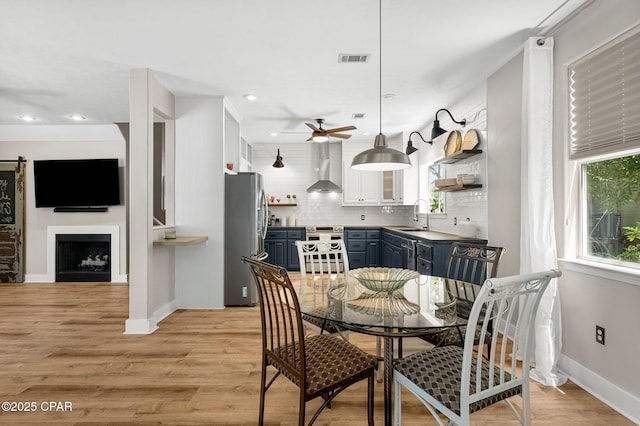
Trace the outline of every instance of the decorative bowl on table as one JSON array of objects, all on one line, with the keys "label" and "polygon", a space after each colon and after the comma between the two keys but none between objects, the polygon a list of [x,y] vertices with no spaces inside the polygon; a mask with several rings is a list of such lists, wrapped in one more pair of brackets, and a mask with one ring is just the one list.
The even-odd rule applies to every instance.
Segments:
[{"label": "decorative bowl on table", "polygon": [[421,275],[416,271],[399,268],[375,267],[361,268],[355,269],[350,272],[352,276],[358,280],[360,284],[368,290],[375,292],[382,292],[391,293],[396,291],[403,287],[409,280],[416,279]]}]

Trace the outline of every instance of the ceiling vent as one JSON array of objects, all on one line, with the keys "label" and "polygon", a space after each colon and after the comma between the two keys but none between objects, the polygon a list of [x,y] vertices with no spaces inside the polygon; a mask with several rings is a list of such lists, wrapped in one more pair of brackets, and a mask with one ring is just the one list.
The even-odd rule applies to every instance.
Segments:
[{"label": "ceiling vent", "polygon": [[338,62],[341,63],[364,63],[368,62],[370,55],[371,54],[339,54]]},{"label": "ceiling vent", "polygon": [[366,114],[364,113],[353,113],[352,115],[352,119],[364,119],[364,118]]}]

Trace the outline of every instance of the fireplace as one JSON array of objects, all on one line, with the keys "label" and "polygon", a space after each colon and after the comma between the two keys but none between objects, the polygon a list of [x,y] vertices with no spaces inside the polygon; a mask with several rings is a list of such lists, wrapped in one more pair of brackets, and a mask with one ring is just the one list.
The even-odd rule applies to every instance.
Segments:
[{"label": "fireplace", "polygon": [[56,261],[55,278],[56,282],[107,282],[111,281],[111,235],[107,234],[56,234]]},{"label": "fireplace", "polygon": [[[41,277],[34,278],[33,282],[47,282],[52,283],[60,280],[57,276],[56,271],[58,268],[57,249],[57,240],[59,235],[102,235],[106,234],[109,238],[109,249],[108,262],[110,269],[110,276],[100,280],[101,281],[115,283],[128,283],[127,275],[120,273],[121,264],[120,245],[120,230],[119,226],[111,225],[79,225],[77,226],[47,226],[47,274]],[[82,260],[90,260],[86,258],[92,254],[93,255],[91,260],[95,261],[96,250],[86,253],[77,261],[77,265],[82,265]],[[103,266],[101,257],[98,262],[85,262],[84,267],[95,266]]]}]

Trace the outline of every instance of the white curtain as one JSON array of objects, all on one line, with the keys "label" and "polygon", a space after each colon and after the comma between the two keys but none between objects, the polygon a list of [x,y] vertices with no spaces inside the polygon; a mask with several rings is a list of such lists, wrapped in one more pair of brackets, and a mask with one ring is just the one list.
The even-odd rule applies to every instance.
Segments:
[{"label": "white curtain", "polygon": [[[522,146],[521,251],[520,272],[527,273],[557,268],[557,255],[555,233],[553,187],[552,138],[553,60],[553,38],[529,38],[524,49],[523,89]],[[531,378],[545,385],[558,386],[566,382],[567,378],[558,372],[556,366],[561,347],[561,325],[559,299],[556,278],[550,284],[543,296],[535,322],[535,368],[531,370]]]}]

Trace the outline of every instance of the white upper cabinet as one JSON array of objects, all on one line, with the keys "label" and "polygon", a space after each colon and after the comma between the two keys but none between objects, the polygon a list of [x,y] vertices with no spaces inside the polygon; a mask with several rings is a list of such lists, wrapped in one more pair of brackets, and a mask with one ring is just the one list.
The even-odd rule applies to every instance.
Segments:
[{"label": "white upper cabinet", "polygon": [[396,171],[387,171],[381,172],[382,177],[381,190],[381,202],[385,204],[403,204],[403,199],[404,195],[403,190],[403,182],[404,170],[398,170]]},{"label": "white upper cabinet", "polygon": [[343,162],[343,205],[376,205],[380,204],[380,172],[366,172],[355,170],[350,167],[351,159]]}]

